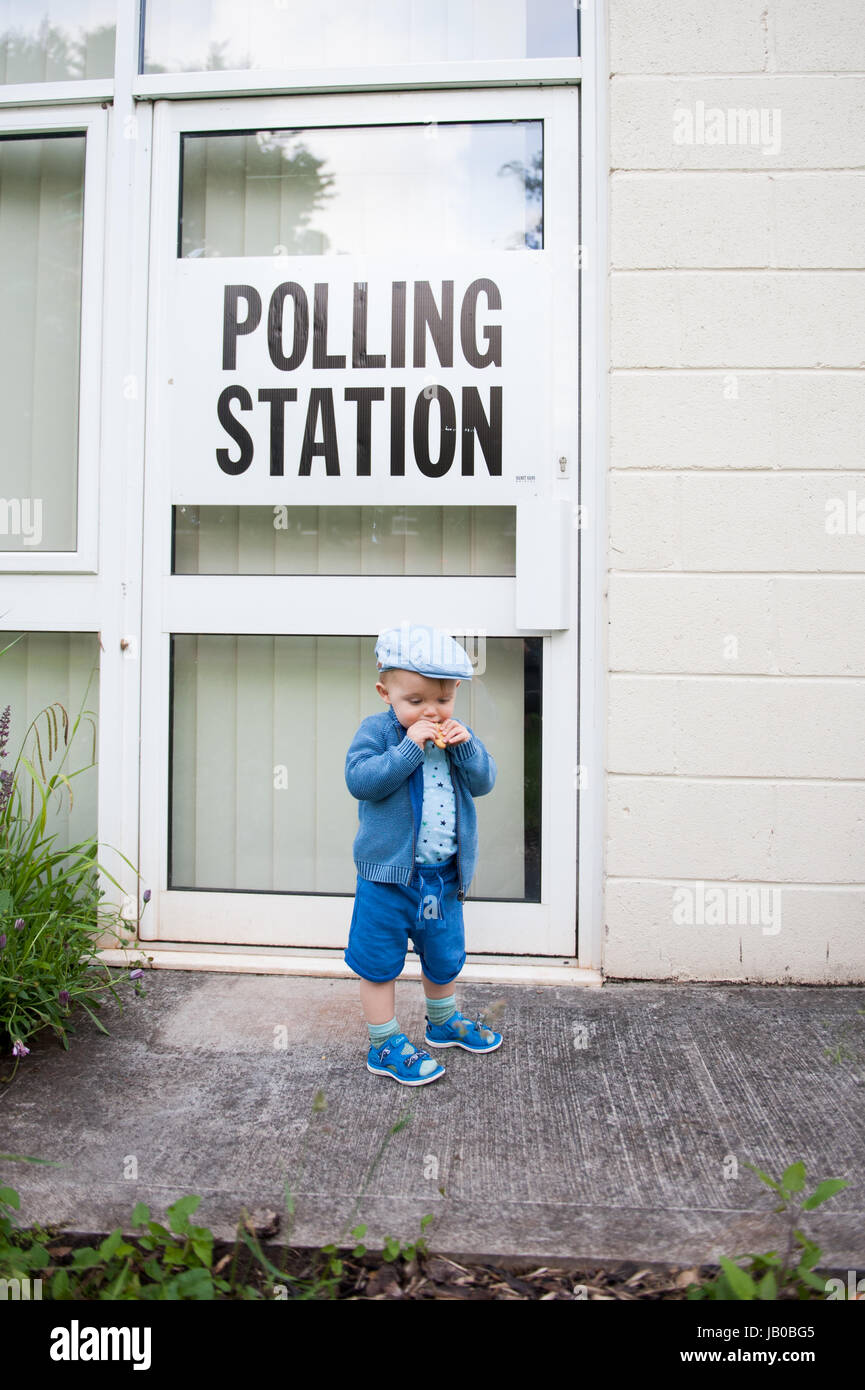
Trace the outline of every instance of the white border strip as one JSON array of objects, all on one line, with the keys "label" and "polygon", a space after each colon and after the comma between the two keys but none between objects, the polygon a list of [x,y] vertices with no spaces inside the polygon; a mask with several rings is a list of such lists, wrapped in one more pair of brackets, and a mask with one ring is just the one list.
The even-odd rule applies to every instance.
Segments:
[{"label": "white border strip", "polygon": [[581,444],[580,497],[585,521],[580,536],[580,599],[579,756],[584,785],[578,793],[578,859],[579,871],[578,952],[581,966],[600,970],[603,957],[604,902],[605,732],[607,650],[606,547],[607,522],[606,507],[608,431],[607,411],[608,335],[608,105],[607,7],[603,0],[581,0],[581,45],[585,58],[585,79],[581,86],[580,171],[581,314]]}]

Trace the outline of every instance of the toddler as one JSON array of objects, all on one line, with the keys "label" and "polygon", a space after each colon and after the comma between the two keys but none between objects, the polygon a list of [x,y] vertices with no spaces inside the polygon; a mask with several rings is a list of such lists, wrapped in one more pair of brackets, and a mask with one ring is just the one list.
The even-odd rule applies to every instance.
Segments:
[{"label": "toddler", "polygon": [[462,904],[475,871],[478,848],[475,797],[493,790],[497,765],[473,731],[451,717],[460,679],[472,679],[472,665],[462,645],[436,628],[404,624],[381,634],[376,644],[377,690],[389,709],[363,719],[345,758],[346,786],[359,803],[359,828],[352,847],[358,880],[345,961],[361,979],[360,994],[369,1033],[368,1070],[407,1085],[424,1085],[441,1077],[446,1070],[425,1051],[417,1051],[396,1023],[394,982],[404,968],[409,935],[421,963],[427,1011],[425,1041],[430,1047],[462,1047],[471,1052],[489,1052],[501,1046],[503,1036],[458,1012],[452,987],[466,958]]}]

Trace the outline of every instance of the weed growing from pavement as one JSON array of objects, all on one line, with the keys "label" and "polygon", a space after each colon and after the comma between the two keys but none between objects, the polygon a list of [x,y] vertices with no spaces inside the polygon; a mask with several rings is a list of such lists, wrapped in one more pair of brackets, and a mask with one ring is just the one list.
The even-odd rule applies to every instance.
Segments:
[{"label": "weed growing from pavement", "polygon": [[777,1213],[788,1211],[786,1248],[783,1255],[774,1250],[760,1254],[752,1253],[736,1257],[750,1261],[750,1267],[743,1267],[728,1257],[720,1256],[721,1271],[715,1278],[702,1285],[689,1284],[686,1295],[689,1300],[778,1300],[781,1292],[789,1287],[801,1299],[807,1298],[809,1289],[818,1290],[825,1296],[827,1281],[813,1272],[821,1256],[820,1247],[806,1236],[799,1226],[802,1212],[812,1210],[849,1185],[846,1179],[833,1178],[821,1181],[809,1196],[799,1201],[797,1194],[805,1190],[806,1166],[800,1161],[789,1166],[778,1183],[751,1163],[745,1165],[753,1170],[761,1180],[778,1193],[781,1201],[773,1210]]}]

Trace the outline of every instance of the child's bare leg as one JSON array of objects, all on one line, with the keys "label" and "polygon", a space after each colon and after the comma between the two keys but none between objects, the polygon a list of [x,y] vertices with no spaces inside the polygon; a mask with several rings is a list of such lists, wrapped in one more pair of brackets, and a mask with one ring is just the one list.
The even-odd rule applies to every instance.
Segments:
[{"label": "child's bare leg", "polygon": [[437,999],[445,998],[452,994],[456,978],[445,984],[437,984],[432,981],[422,972],[423,986],[425,994],[428,998]]},{"label": "child's bare leg", "polygon": [[394,1016],[395,992],[395,981],[376,982],[360,979],[360,999],[367,1023],[372,1025],[388,1023]]}]

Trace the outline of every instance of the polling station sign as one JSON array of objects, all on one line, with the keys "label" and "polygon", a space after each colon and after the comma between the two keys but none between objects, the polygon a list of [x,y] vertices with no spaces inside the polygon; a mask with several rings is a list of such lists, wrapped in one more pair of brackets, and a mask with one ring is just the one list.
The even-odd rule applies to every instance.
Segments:
[{"label": "polling station sign", "polygon": [[178,259],[166,316],[166,338],[161,357],[173,502],[204,505],[341,504],[424,502],[453,504],[508,503],[547,491],[553,473],[549,424],[552,369],[551,284],[542,257],[514,252],[490,252],[471,262],[311,257]]}]

